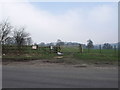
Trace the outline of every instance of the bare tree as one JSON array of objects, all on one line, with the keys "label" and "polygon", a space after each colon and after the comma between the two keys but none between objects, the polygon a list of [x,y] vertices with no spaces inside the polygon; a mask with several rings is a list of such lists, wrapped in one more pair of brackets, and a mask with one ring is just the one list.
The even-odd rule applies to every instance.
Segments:
[{"label": "bare tree", "polygon": [[5,40],[5,44],[8,45],[14,45],[15,43],[15,41],[13,37],[9,37]]},{"label": "bare tree", "polygon": [[14,36],[15,43],[17,46],[21,46],[26,44],[26,40],[29,36],[29,33],[25,32],[25,28],[23,27],[22,27],[18,29],[15,29],[13,33],[14,33],[13,38]]},{"label": "bare tree", "polygon": [[9,20],[6,20],[0,23],[0,43],[3,44],[4,44],[6,40],[8,37],[8,36],[10,33],[13,27],[11,25],[8,21]]}]

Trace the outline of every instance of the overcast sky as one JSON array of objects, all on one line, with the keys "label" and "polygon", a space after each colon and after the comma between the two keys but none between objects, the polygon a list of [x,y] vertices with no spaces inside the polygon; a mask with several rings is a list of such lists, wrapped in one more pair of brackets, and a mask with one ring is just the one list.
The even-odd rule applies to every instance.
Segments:
[{"label": "overcast sky", "polygon": [[30,33],[32,38],[34,42],[38,43],[43,42],[47,43],[48,42],[56,42],[58,38],[59,39],[63,40],[61,41],[66,41],[77,42],[86,44],[88,39],[92,40],[94,44],[102,44],[106,42],[110,43],[114,43],[118,41],[118,3],[116,2],[83,2],[34,2],[25,2],[23,3],[8,3],[0,4],[0,14],[0,20],[2,20],[6,18],[8,18],[11,23],[16,26],[24,26],[26,27],[26,31]]}]

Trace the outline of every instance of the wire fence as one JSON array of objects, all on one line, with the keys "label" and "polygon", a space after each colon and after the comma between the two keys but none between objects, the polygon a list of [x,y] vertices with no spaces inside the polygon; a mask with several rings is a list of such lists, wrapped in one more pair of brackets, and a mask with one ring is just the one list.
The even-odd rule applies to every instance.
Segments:
[{"label": "wire fence", "polygon": [[66,53],[93,53],[108,54],[113,54],[117,55],[118,53],[118,49],[117,48],[109,49],[100,49],[102,48],[95,49],[91,49],[83,48],[82,46],[82,49],[79,45],[77,46],[56,46],[50,47],[52,46],[47,46],[43,47],[37,46],[36,49],[31,48],[34,47],[32,45],[30,46],[25,45],[20,47],[11,45],[3,45],[2,48],[2,53],[5,54],[25,54],[38,53],[42,53],[40,54],[44,53],[48,54],[46,53],[55,53],[59,52]]}]

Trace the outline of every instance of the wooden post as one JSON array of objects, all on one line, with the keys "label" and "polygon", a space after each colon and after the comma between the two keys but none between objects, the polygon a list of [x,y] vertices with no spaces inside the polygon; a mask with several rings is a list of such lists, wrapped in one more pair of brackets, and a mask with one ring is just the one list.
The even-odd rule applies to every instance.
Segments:
[{"label": "wooden post", "polygon": [[114,52],[116,56],[116,51],[117,53],[116,49],[116,45],[114,45]]},{"label": "wooden post", "polygon": [[101,45],[99,45],[99,48],[101,54]]},{"label": "wooden post", "polygon": [[88,46],[88,54],[90,52],[90,48]]},{"label": "wooden post", "polygon": [[83,53],[83,49],[81,44],[79,44],[79,47],[80,53]]}]

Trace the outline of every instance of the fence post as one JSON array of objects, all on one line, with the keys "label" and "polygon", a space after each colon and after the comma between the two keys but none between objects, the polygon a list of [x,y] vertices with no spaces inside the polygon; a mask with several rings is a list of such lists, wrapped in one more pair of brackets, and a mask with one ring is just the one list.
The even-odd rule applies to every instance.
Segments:
[{"label": "fence post", "polygon": [[116,45],[114,45],[114,52],[116,56]]},{"label": "fence post", "polygon": [[101,54],[101,45],[99,45],[99,48]]},{"label": "fence post", "polygon": [[80,53],[83,53],[83,49],[81,44],[79,44],[79,47]]},{"label": "fence post", "polygon": [[90,48],[88,46],[88,54],[90,52]]}]

